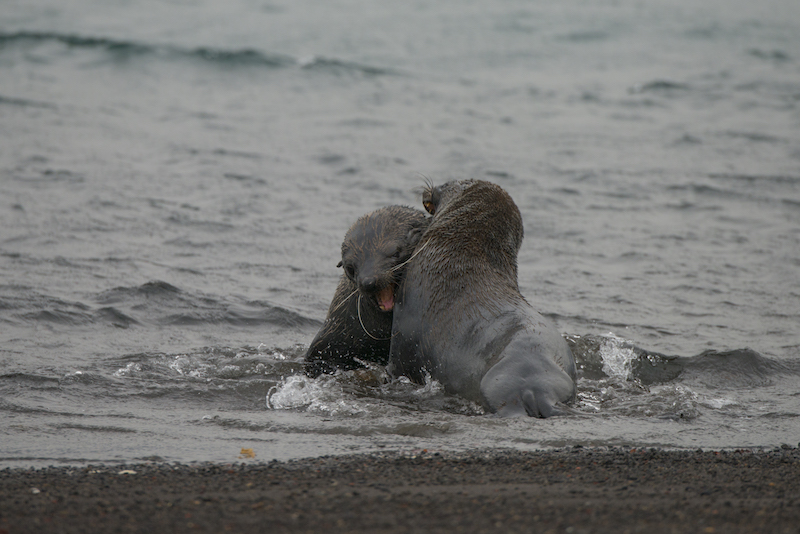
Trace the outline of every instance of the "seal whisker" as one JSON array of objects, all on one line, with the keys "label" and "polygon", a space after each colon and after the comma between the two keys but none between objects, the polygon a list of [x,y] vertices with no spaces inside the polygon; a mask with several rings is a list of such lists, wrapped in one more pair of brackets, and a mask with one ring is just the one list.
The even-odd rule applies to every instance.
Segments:
[{"label": "seal whisker", "polygon": [[416,194],[423,194],[430,191],[434,188],[433,180],[429,177],[422,173],[418,172],[416,174],[422,179],[423,185],[413,188],[412,191]]},{"label": "seal whisker", "polygon": [[358,289],[357,288],[345,297],[332,309],[331,309],[329,313],[335,312],[336,311],[348,301],[351,297],[357,293],[358,293]]},{"label": "seal whisker", "polygon": [[403,268],[419,254],[431,241],[426,241],[423,245],[417,248],[414,252],[408,259],[401,263],[391,268],[392,272]]},{"label": "seal whisker", "polygon": [[433,191],[434,187],[435,187],[432,179],[424,175],[423,176],[425,179],[425,191],[429,193]]},{"label": "seal whisker", "polygon": [[359,321],[364,332],[371,338],[377,341],[384,341],[389,340],[393,337],[391,335],[387,338],[379,338],[372,335],[366,328],[361,317],[361,292],[358,296],[357,309]]}]

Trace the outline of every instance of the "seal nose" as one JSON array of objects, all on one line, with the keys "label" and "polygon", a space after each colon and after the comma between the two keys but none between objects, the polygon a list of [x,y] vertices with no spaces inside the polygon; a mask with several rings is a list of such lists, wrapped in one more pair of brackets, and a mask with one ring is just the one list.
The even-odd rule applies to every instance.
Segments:
[{"label": "seal nose", "polygon": [[359,280],[359,285],[363,293],[375,293],[378,288],[378,281],[376,277],[364,277]]}]

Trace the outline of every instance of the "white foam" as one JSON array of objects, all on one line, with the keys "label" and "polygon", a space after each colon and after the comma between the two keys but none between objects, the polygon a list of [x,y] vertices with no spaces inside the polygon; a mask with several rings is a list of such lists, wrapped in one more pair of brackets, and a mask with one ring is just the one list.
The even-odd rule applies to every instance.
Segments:
[{"label": "white foam", "polygon": [[[290,357],[278,350],[270,347],[261,342],[257,348],[258,353],[276,361],[284,361]],[[250,354],[246,354],[240,353],[244,356],[251,356]],[[239,354],[236,355],[239,357]]]},{"label": "white foam", "polygon": [[314,379],[300,375],[293,375],[283,379],[280,384],[271,388],[268,393],[266,399],[267,408],[274,410],[289,410],[304,409],[309,412],[316,412],[331,415],[355,415],[367,413],[366,409],[358,405],[356,401],[347,399],[345,394],[337,383],[334,377],[326,376]]},{"label": "white foam", "polygon": [[168,364],[168,367],[182,376],[186,376],[197,379],[208,379],[211,370],[215,369],[215,366],[201,362],[194,358],[188,355],[179,355],[174,357],[174,360]]},{"label": "white foam", "polygon": [[720,397],[706,397],[702,399],[701,404],[707,407],[715,409],[721,409],[729,406],[733,406],[738,405],[737,401],[728,398]]},{"label": "white foam", "polygon": [[426,373],[424,386],[414,390],[412,394],[420,398],[428,398],[436,396],[444,392],[444,387],[436,380],[431,378],[430,374]]},{"label": "white foam", "polygon": [[604,340],[599,349],[599,353],[603,360],[603,372],[611,378],[619,378],[624,380],[628,380],[632,378],[632,363],[637,357],[632,345],[626,340],[610,332],[603,336]]},{"label": "white foam", "polygon": [[132,376],[142,371],[141,363],[131,362],[124,367],[119,369],[112,375],[117,378]]}]

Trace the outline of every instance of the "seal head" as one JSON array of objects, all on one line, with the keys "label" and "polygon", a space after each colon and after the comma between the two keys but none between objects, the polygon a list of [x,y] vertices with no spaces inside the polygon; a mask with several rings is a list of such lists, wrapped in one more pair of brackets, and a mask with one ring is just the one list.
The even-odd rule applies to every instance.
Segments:
[{"label": "seal head", "polygon": [[342,258],[338,266],[344,270],[329,308],[325,323],[310,345],[305,358],[307,375],[314,377],[320,374],[363,367],[364,363],[386,364],[390,346],[392,315],[396,299],[396,292],[403,279],[404,268],[429,221],[422,211],[404,206],[389,206],[360,217],[347,232],[341,248]]},{"label": "seal head", "polygon": [[344,268],[344,274],[357,288],[361,297],[369,301],[367,305],[375,305],[381,312],[391,312],[394,306],[396,291],[404,273],[403,266],[411,256],[428,221],[420,211],[409,208],[393,206],[373,212],[358,219],[346,234],[342,247],[342,259],[338,266]]}]

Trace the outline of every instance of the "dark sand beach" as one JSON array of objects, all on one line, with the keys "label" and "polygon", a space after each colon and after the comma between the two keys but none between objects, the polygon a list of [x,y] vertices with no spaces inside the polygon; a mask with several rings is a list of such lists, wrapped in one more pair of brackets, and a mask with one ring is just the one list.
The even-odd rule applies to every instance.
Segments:
[{"label": "dark sand beach", "polygon": [[608,532],[686,533],[800,532],[800,450],[786,446],[773,450],[682,451],[632,448],[573,448],[532,452],[492,450],[457,453],[426,451],[326,457],[287,462],[183,465],[162,463],[31,469],[7,469],[0,471],[0,530],[1,534],[28,532],[551,532],[556,533]]}]

